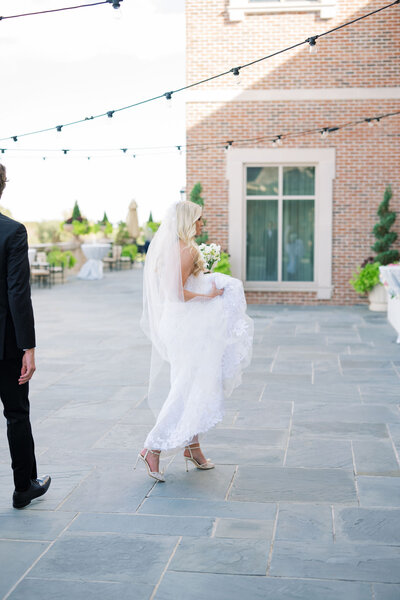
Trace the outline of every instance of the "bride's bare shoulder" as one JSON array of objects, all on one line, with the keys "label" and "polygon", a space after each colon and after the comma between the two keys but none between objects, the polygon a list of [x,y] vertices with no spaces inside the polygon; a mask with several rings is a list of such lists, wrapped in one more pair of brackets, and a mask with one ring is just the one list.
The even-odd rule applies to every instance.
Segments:
[{"label": "bride's bare shoulder", "polygon": [[193,257],[192,248],[186,244],[181,240],[179,241],[180,247],[180,251],[181,261],[182,265],[186,265],[193,264],[194,259]]}]

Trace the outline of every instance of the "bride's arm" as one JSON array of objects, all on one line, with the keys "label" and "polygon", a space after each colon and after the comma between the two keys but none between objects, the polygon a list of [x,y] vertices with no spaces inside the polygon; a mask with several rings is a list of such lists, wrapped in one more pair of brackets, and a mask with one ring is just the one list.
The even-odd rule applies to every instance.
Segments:
[{"label": "bride's arm", "polygon": [[191,274],[193,270],[194,262],[190,249],[191,248],[185,248],[181,250],[181,266],[182,280],[184,300],[187,301],[197,297],[204,298],[213,298],[219,295],[222,295],[223,291],[216,288],[215,284],[216,283],[212,282],[212,290],[210,294],[200,294],[189,291],[184,289],[184,287],[188,278]]}]

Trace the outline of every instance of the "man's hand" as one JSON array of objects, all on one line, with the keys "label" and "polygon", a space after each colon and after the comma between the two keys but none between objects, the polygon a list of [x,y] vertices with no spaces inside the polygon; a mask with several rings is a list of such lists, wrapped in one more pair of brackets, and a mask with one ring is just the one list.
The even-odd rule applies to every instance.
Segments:
[{"label": "man's hand", "polygon": [[21,375],[18,381],[19,385],[22,385],[28,382],[32,377],[36,369],[35,366],[35,349],[33,348],[25,351],[24,356],[23,354],[22,362]]}]

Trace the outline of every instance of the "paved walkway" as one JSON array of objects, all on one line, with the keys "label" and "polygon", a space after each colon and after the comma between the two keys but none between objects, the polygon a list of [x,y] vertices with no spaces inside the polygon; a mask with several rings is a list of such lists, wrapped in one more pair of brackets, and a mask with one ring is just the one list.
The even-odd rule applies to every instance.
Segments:
[{"label": "paved walkway", "polygon": [[50,473],[54,480],[47,495],[20,512],[10,508],[12,484],[3,418],[0,442],[0,597],[15,600],[95,600],[320,600],[398,600],[400,596],[400,378],[400,347],[395,344],[395,333],[382,315],[370,313],[367,308],[249,307],[257,327],[254,359],[241,387],[228,402],[225,423],[210,433],[204,446],[218,467],[210,472],[186,471],[180,455],[167,468],[167,483],[153,485],[142,468],[133,473],[132,463],[153,420],[144,402],[149,359],[149,345],[137,326],[141,307],[141,271],[107,273],[103,282],[72,281],[49,290],[34,290],[39,347],[38,369],[32,384],[32,417],[41,473]]}]

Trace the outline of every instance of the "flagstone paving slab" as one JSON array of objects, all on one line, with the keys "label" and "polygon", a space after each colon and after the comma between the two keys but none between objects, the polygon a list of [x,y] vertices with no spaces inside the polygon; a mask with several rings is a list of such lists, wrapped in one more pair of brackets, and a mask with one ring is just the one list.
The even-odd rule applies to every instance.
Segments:
[{"label": "flagstone paving slab", "polygon": [[138,535],[96,534],[90,535],[64,533],[54,544],[30,572],[30,576],[34,577],[65,580],[130,582],[149,584],[156,584],[179,538],[171,536],[158,536],[155,541],[154,536]]},{"label": "flagstone paving slab", "polygon": [[141,462],[135,472],[132,466],[154,419],[146,400],[151,345],[139,328],[142,301],[141,270],[106,272],[103,281],[86,282],[70,277],[66,285],[33,290],[38,335],[37,370],[31,384],[32,419],[40,474],[51,473],[53,481],[47,494],[19,512],[11,507],[12,482],[4,419],[0,423],[0,596],[18,600],[54,599],[157,600],[262,600],[392,600],[400,598],[399,563],[400,541],[400,348],[384,314],[371,313],[366,306],[343,307],[313,306],[248,306],[255,323],[254,358],[240,385],[226,401],[226,418],[201,441],[207,454],[216,464],[216,470],[201,472],[190,465],[188,474],[181,454],[161,460],[167,480],[163,485],[149,478]]},{"label": "flagstone paving slab", "polygon": [[316,578],[337,579],[353,581],[364,581],[388,583],[400,583],[400,546],[390,546],[367,544],[349,544],[317,541],[313,543],[289,542],[277,540],[275,544],[272,557],[270,573],[274,576]]},{"label": "flagstone paving slab", "polygon": [[197,517],[169,516],[167,519],[162,516],[135,514],[111,514],[107,513],[93,514],[84,514],[80,513],[70,526],[69,531],[73,532],[133,534],[185,536],[192,536],[197,537],[204,536],[209,537],[212,532],[215,519],[211,517]]},{"label": "flagstone paving slab", "polygon": [[373,543],[382,543],[388,545],[399,545],[400,535],[400,509],[372,509],[357,507],[334,507],[334,522],[336,539],[339,541],[347,541]]},{"label": "flagstone paving slab", "polygon": [[[155,597],[158,600],[176,600],[182,598],[189,600],[214,600],[241,600],[245,598],[253,600],[265,600],[269,598],[276,600],[338,600],[342,599],[351,600],[372,600],[371,586],[364,583],[352,583],[340,581],[325,581],[263,577],[215,574],[173,572],[169,570],[163,579]],[[396,600],[393,597],[381,600]],[[212,596],[209,595],[212,589]]]},{"label": "flagstone paving slab", "polygon": [[42,600],[46,598],[54,600],[149,600],[154,586],[147,584],[139,584],[132,581],[128,583],[112,582],[74,581],[64,581],[26,577],[9,596],[10,600]]},{"label": "flagstone paving slab", "polygon": [[237,476],[235,477],[229,498],[236,501],[281,501],[343,503],[349,504],[357,502],[357,498],[353,475],[350,471],[338,469],[314,469],[283,467],[264,467],[262,477],[260,477],[260,469],[253,467],[239,467]]},{"label": "flagstone paving slab", "polygon": [[331,506],[316,504],[293,504],[279,503],[279,512],[275,540],[303,541],[307,542],[312,540],[329,541],[333,540],[333,523]]},{"label": "flagstone paving slab", "polygon": [[2,598],[23,575],[25,571],[31,567],[35,560],[48,548],[49,544],[45,542],[27,542],[29,541],[0,540],[0,567],[1,571],[0,584],[0,594]]},{"label": "flagstone paving slab", "polygon": [[269,542],[255,539],[238,539],[216,538],[211,539],[197,538],[185,538],[179,545],[170,565],[171,570],[180,571],[216,573],[226,573],[246,575],[266,575],[269,547]]}]

